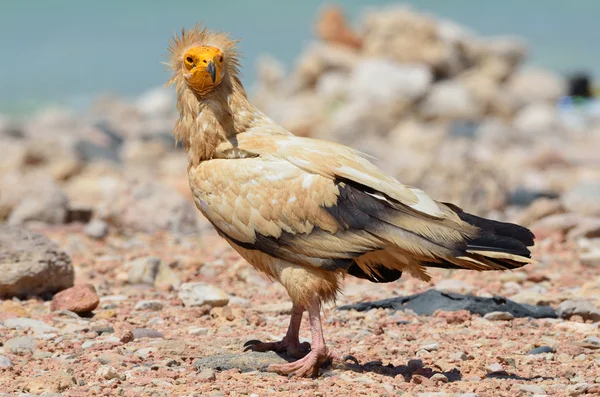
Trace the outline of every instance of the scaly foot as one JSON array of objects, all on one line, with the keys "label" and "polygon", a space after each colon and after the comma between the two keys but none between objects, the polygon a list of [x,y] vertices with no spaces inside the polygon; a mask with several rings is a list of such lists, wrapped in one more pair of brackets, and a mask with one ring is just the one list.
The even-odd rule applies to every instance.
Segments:
[{"label": "scaly foot", "polygon": [[310,377],[318,377],[320,367],[325,363],[331,359],[331,358],[326,349],[322,349],[318,351],[313,350],[303,358],[287,364],[273,364],[268,367],[266,371],[287,375],[293,378]]},{"label": "scaly foot", "polygon": [[311,345],[307,342],[291,341],[284,339],[278,342],[262,342],[259,340],[253,340],[247,341],[244,345],[244,351],[253,350],[251,351],[262,352],[273,351],[277,353],[281,353],[293,358],[301,358],[306,356],[311,351]]}]

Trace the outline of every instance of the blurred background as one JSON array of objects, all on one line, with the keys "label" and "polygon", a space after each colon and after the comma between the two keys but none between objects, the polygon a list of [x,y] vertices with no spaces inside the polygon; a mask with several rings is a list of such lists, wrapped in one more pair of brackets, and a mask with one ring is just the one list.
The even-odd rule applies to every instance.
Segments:
[{"label": "blurred background", "polygon": [[554,0],[524,2],[513,0],[501,2],[423,0],[400,3],[385,1],[344,1],[342,6],[316,1],[293,2],[257,1],[201,2],[184,0],[154,4],[137,1],[86,2],[62,0],[55,2],[6,2],[0,16],[3,55],[0,70],[0,220],[13,225],[35,224],[56,225],[73,224],[96,225],[98,237],[114,232],[196,232],[205,224],[191,204],[184,152],[174,144],[170,133],[177,117],[173,90],[162,87],[169,76],[162,63],[172,34],[203,20],[211,28],[223,30],[242,40],[244,82],[252,100],[264,112],[296,134],[328,139],[351,145],[374,156],[376,164],[406,184],[421,187],[437,200],[452,201],[477,214],[518,221],[527,226],[557,228],[561,234],[596,236],[575,226],[597,222],[600,212],[600,108],[595,98],[600,67],[600,52],[595,50],[600,3],[592,0],[569,2]]}]

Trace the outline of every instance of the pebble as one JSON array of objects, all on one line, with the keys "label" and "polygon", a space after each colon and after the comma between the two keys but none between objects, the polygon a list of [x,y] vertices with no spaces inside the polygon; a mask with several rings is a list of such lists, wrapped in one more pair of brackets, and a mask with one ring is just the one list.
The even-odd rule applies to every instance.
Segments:
[{"label": "pebble", "polygon": [[489,312],[484,315],[484,319],[491,321],[507,321],[512,320],[515,318],[514,317],[511,313],[507,312],[497,311],[493,311],[495,312]]},{"label": "pebble", "polygon": [[12,367],[14,365],[11,359],[3,355],[0,355],[0,368],[4,368],[4,369]]},{"label": "pebble", "polygon": [[156,352],[158,348],[154,347],[146,347],[137,350],[133,353],[137,356],[143,359],[144,359],[148,358],[150,354]]},{"label": "pebble", "polygon": [[37,320],[28,318],[20,318],[9,318],[4,321],[4,326],[8,328],[15,329],[24,329],[28,328],[37,333],[44,333],[57,332],[58,329],[49,325],[42,321]]},{"label": "pebble", "polygon": [[455,352],[457,353],[453,353],[450,355],[450,359],[454,361],[464,361],[468,359],[468,355],[463,352]]},{"label": "pebble", "polygon": [[87,224],[84,229],[84,233],[88,236],[95,239],[102,239],[107,236],[109,228],[107,223],[105,221],[98,219],[94,219]]},{"label": "pebble", "polygon": [[540,346],[531,350],[526,354],[530,355],[534,355],[546,353],[552,353],[555,351],[552,347],[548,346]]},{"label": "pebble", "polygon": [[498,363],[493,363],[489,365],[488,364],[487,369],[488,371],[493,373],[494,372],[500,372],[504,371],[504,369],[502,365]]},{"label": "pebble", "polygon": [[94,286],[90,284],[80,285],[69,288],[58,293],[53,297],[50,308],[52,311],[61,310],[69,310],[75,313],[82,314],[90,312],[97,308],[100,302]]},{"label": "pebble", "polygon": [[212,285],[200,282],[195,282],[191,283],[185,283],[181,285],[178,295],[178,297],[187,307],[207,305],[214,307],[219,307],[226,306],[229,301],[229,297],[224,291],[217,287]]},{"label": "pebble", "polygon": [[444,374],[440,373],[436,373],[429,379],[435,382],[439,382],[446,383],[449,381],[447,377]]},{"label": "pebble", "polygon": [[208,368],[199,372],[195,377],[196,380],[200,382],[211,382],[216,380],[216,375],[214,370],[209,368]]},{"label": "pebble", "polygon": [[149,338],[164,338],[164,335],[162,333],[155,330],[150,329],[146,328],[134,328],[131,332],[134,338],[134,339]]},{"label": "pebble", "polygon": [[164,302],[157,300],[144,300],[137,302],[134,308],[136,310],[143,310],[158,311],[162,310],[164,306]]},{"label": "pebble", "polygon": [[128,271],[127,279],[129,284],[146,284],[153,285],[158,274],[161,261],[161,259],[157,257],[142,257],[127,263],[126,267]]},{"label": "pebble", "polygon": [[578,383],[578,384],[567,386],[566,391],[567,396],[577,396],[588,393],[589,386],[588,383]]},{"label": "pebble", "polygon": [[470,294],[474,291],[475,287],[472,285],[465,282],[461,280],[451,279],[445,279],[437,283],[434,288],[441,291],[452,292],[464,294]]},{"label": "pebble", "polygon": [[207,335],[209,330],[208,328],[198,327],[193,327],[188,330],[188,334],[193,335]]},{"label": "pebble", "polygon": [[99,335],[106,334],[110,334],[114,333],[114,329],[112,326],[104,325],[94,325],[91,327],[91,331],[95,332]]},{"label": "pebble", "polygon": [[429,352],[434,351],[439,349],[439,343],[435,342],[426,344],[420,346],[420,348]]},{"label": "pebble", "polygon": [[107,365],[103,365],[98,369],[96,373],[97,377],[103,379],[108,380],[115,379],[119,378],[119,374],[115,368],[111,366]]},{"label": "pebble", "polygon": [[33,337],[27,336],[22,337],[16,337],[9,339],[4,342],[4,347],[10,352],[14,354],[21,355],[33,354],[36,348],[37,343]]}]

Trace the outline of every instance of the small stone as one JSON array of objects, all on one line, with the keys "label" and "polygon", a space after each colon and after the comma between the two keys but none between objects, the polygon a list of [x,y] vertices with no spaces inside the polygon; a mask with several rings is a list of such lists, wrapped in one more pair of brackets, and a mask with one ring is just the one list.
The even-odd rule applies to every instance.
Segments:
[{"label": "small stone", "polygon": [[134,354],[139,357],[143,359],[145,359],[149,357],[151,353],[153,353],[157,351],[156,347],[145,347],[147,348],[143,348],[136,350]]},{"label": "small stone", "polygon": [[577,396],[588,393],[589,386],[588,383],[576,383],[578,384],[568,386],[566,390],[567,397],[568,396]]},{"label": "small stone", "polygon": [[493,373],[494,372],[500,372],[504,371],[504,369],[502,365],[498,363],[493,363],[489,365],[488,364],[487,369],[488,371]]},{"label": "small stone", "polygon": [[137,302],[134,308],[136,310],[142,310],[159,311],[163,309],[164,305],[165,304],[161,301],[157,300],[144,300]]},{"label": "small stone", "polygon": [[449,381],[448,379],[444,374],[440,373],[436,373],[429,379],[435,382],[449,383],[447,382]]},{"label": "small stone", "polygon": [[12,367],[14,365],[11,359],[3,355],[0,355],[0,369],[3,368],[5,369],[8,368]]},{"label": "small stone", "polygon": [[128,283],[133,284],[146,284],[153,285],[158,274],[161,262],[161,259],[157,257],[144,257],[133,260],[125,265],[128,270]]},{"label": "small stone", "polygon": [[216,380],[216,375],[214,370],[209,368],[208,368],[199,372],[195,377],[196,380],[200,382],[211,382]]},{"label": "small stone", "polygon": [[439,343],[435,342],[426,344],[420,346],[421,349],[431,352],[439,349]]},{"label": "small stone", "polygon": [[9,339],[4,342],[4,347],[10,352],[17,355],[22,355],[33,354],[36,348],[36,342],[34,338],[29,336],[25,336],[23,337],[17,337]]},{"label": "small stone", "polygon": [[52,311],[61,310],[69,310],[75,313],[81,314],[88,313],[96,309],[100,301],[94,286],[90,284],[78,285],[62,291],[56,294],[53,298],[50,308]]},{"label": "small stone", "polygon": [[544,389],[539,386],[535,385],[515,384],[511,387],[510,391],[514,393],[519,396],[541,395],[545,395],[547,394]]},{"label": "small stone", "polygon": [[188,330],[188,334],[193,335],[207,335],[209,330],[208,328],[197,327],[193,327]]},{"label": "small stone", "polygon": [[102,220],[98,219],[94,219],[86,225],[84,229],[84,233],[88,236],[95,239],[102,239],[107,236],[109,228],[107,223]]},{"label": "small stone", "polygon": [[94,319],[99,320],[106,319],[110,319],[116,317],[116,311],[111,309],[109,310],[103,310],[96,313],[95,312]]},{"label": "small stone", "polygon": [[214,307],[219,307],[227,305],[229,301],[229,297],[224,291],[219,288],[205,283],[195,282],[193,283],[185,283],[181,285],[178,295],[178,297],[187,307],[207,305]]},{"label": "small stone", "polygon": [[554,349],[552,347],[548,346],[540,346],[531,350],[526,354],[530,355],[534,355],[546,353],[553,353],[554,351]]},{"label": "small stone", "polygon": [[583,300],[568,300],[563,302],[559,305],[557,309],[557,313],[561,318],[568,319],[575,315],[580,316],[584,320],[590,320],[594,322],[600,321],[600,309],[596,308],[591,302]]},{"label": "small stone", "polygon": [[454,361],[464,361],[468,359],[468,355],[463,352],[455,352],[457,353],[453,353],[450,355],[450,359]]},{"label": "small stone", "polygon": [[103,365],[97,370],[96,374],[98,378],[108,380],[119,378],[119,375],[117,371],[114,367],[107,365]]},{"label": "small stone", "polygon": [[150,329],[146,328],[134,328],[131,332],[133,336],[134,339],[149,338],[164,338],[164,335],[162,333],[155,330]]},{"label": "small stone", "polygon": [[494,311],[494,312],[487,313],[484,315],[484,319],[491,321],[507,321],[512,320],[515,318],[514,317],[511,313],[507,312],[498,311]]},{"label": "small stone", "polygon": [[8,328],[15,329],[25,329],[29,328],[36,333],[45,333],[58,332],[57,328],[53,327],[49,325],[44,322],[38,320],[27,318],[9,318],[4,321],[4,326]]},{"label": "small stone", "polygon": [[181,285],[181,280],[179,275],[166,263],[161,263],[158,272],[154,281],[154,287],[162,291],[167,291],[173,289],[179,289]]},{"label": "small stone", "polygon": [[114,329],[112,326],[100,325],[95,325],[91,327],[91,331],[95,332],[99,335],[106,334],[110,334],[114,333]]},{"label": "small stone", "polygon": [[600,347],[600,338],[593,335],[586,337],[582,342],[590,345],[597,346],[599,349]]}]

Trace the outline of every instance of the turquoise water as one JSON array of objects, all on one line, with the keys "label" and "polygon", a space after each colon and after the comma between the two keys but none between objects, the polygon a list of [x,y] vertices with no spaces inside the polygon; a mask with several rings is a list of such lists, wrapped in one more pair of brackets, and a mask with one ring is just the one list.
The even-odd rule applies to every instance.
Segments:
[{"label": "turquoise water", "polygon": [[[61,103],[80,108],[85,106],[91,97],[99,93],[116,93],[126,96],[134,96],[151,87],[163,84],[168,75],[161,64],[169,38],[183,26],[190,26],[199,21],[205,21],[210,27],[228,31],[235,37],[242,39],[245,82],[251,85],[255,58],[262,53],[269,53],[290,65],[312,36],[314,18],[323,1],[243,0],[177,0],[166,2],[104,0],[100,1],[74,0],[2,0],[0,8],[0,112],[20,112],[46,104]],[[588,70],[600,77],[600,52],[595,41],[600,35],[600,0],[512,0],[494,1],[472,0],[414,0],[409,3],[421,10],[452,19],[484,35],[513,34],[525,37],[532,49],[530,62],[564,73],[579,70]],[[388,1],[374,1],[344,0],[343,4],[349,17],[355,22],[363,9],[392,2]]]}]

